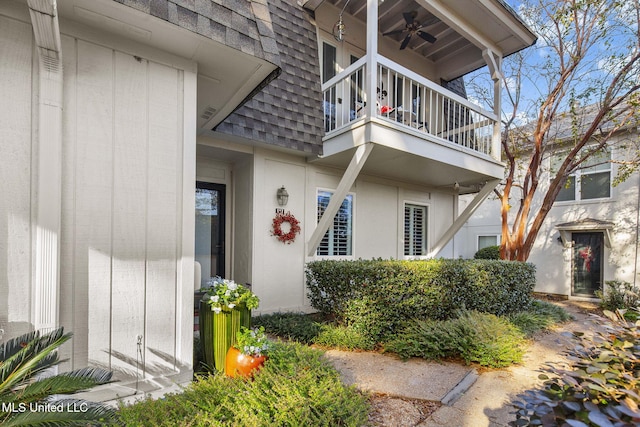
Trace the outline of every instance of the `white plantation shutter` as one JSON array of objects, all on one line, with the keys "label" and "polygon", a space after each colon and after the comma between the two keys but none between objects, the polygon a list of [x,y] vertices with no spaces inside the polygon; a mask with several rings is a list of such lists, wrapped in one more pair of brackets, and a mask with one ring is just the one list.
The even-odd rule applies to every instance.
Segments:
[{"label": "white plantation shutter", "polygon": [[[317,250],[317,255],[326,256],[347,256],[352,255],[352,242],[353,200],[353,195],[347,195],[344,200],[327,232],[324,236]],[[318,222],[326,209],[332,193],[327,191],[318,191],[317,203],[318,204],[317,214]]]},{"label": "white plantation shutter", "polygon": [[419,256],[426,255],[427,251],[427,207],[425,206],[406,204],[404,212],[404,256]]}]

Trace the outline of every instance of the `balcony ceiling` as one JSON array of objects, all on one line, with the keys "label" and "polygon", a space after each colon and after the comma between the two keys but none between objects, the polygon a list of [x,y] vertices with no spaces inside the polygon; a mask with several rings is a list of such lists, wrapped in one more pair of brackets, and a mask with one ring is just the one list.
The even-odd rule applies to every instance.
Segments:
[{"label": "balcony ceiling", "polygon": [[[415,20],[424,26],[420,29],[434,36],[437,40],[431,43],[414,34],[405,49],[414,52],[436,64],[443,80],[452,80],[487,64],[481,53],[488,47],[503,57],[518,51],[535,43],[536,37],[531,31],[502,0],[455,1],[445,0],[381,0],[378,11],[379,22],[378,26],[379,34],[384,34],[405,28],[406,22],[403,14],[407,12],[415,12]],[[303,7],[314,10],[320,7],[332,6],[337,10],[336,19],[343,8],[346,14],[365,24],[367,13],[366,6],[367,0],[308,0]],[[383,36],[395,40],[399,48],[407,32]]]}]

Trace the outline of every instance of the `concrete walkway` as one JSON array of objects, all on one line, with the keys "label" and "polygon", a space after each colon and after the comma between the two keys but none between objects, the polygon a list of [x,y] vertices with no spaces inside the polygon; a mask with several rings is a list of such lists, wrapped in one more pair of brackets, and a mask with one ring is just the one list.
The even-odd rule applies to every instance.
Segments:
[{"label": "concrete walkway", "polygon": [[484,370],[479,374],[471,367],[459,364],[430,362],[420,359],[401,360],[396,357],[374,353],[345,352],[333,350],[326,352],[326,356],[340,372],[345,383],[354,384],[361,390],[393,396],[403,399],[416,399],[440,402],[441,406],[426,419],[416,418],[413,422],[404,420],[401,425],[391,419],[380,425],[398,426],[443,427],[457,426],[462,427],[508,426],[508,422],[515,420],[514,409],[509,403],[519,392],[536,387],[542,382],[538,380],[539,370],[546,362],[558,363],[564,360],[562,353],[569,343],[568,339],[562,336],[562,332],[575,331],[585,332],[597,328],[597,324],[590,319],[589,312],[598,308],[593,302],[563,301],[558,303],[574,316],[575,320],[562,324],[550,331],[539,334],[529,347],[521,364],[506,369]]}]

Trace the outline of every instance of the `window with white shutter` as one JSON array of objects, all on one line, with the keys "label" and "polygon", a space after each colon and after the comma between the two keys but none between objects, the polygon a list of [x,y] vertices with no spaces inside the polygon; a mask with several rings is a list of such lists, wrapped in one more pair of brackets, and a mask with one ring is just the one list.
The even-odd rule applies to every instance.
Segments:
[{"label": "window with white shutter", "polygon": [[404,256],[422,256],[427,254],[427,206],[409,204],[405,204],[404,211]]},{"label": "window with white shutter", "polygon": [[[352,256],[353,226],[353,195],[346,196],[335,217],[331,225],[322,240],[317,250],[317,255],[322,256]],[[326,209],[333,193],[328,191],[319,190],[317,198],[317,217],[319,222]]]}]

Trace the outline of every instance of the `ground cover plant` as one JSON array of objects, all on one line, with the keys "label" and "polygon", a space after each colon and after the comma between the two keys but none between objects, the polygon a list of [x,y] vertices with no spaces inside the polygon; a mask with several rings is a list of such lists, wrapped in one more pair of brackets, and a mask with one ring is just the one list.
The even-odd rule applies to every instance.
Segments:
[{"label": "ground cover plant", "polygon": [[255,373],[253,380],[233,379],[220,374],[203,375],[186,387],[183,393],[169,395],[159,400],[145,400],[132,405],[122,405],[118,412],[121,422],[126,425],[181,426],[274,426],[360,426],[365,425],[369,409],[366,397],[353,388],[342,384],[338,372],[323,359],[321,352],[298,343],[274,343],[269,353],[269,358],[262,369]]},{"label": "ground cover plant", "polygon": [[547,329],[557,323],[561,323],[571,320],[572,316],[565,310],[559,306],[547,301],[535,299],[532,303],[531,307],[525,310],[510,314],[508,318],[510,322],[520,329],[525,335],[530,336],[541,330]]},{"label": "ground cover plant", "polygon": [[505,367],[521,361],[524,353],[524,334],[505,317],[499,317],[492,314],[482,313],[475,311],[464,311],[456,318],[442,321],[434,320],[415,320],[399,333],[397,337],[385,345],[385,350],[393,352],[405,359],[412,357],[421,357],[427,359],[456,358],[461,357],[466,364],[474,363],[493,368]]},{"label": "ground cover plant", "polygon": [[542,425],[547,426],[565,425],[578,427],[593,426],[640,426],[640,323],[629,323],[624,318],[624,313],[605,311],[605,315],[610,319],[611,324],[598,317],[598,322],[603,324],[606,329],[592,337],[579,333],[573,333],[574,345],[566,352],[570,362],[565,366],[548,364],[540,376],[545,383],[539,388],[519,394],[513,404],[517,408],[516,419],[510,425],[517,426]]}]

